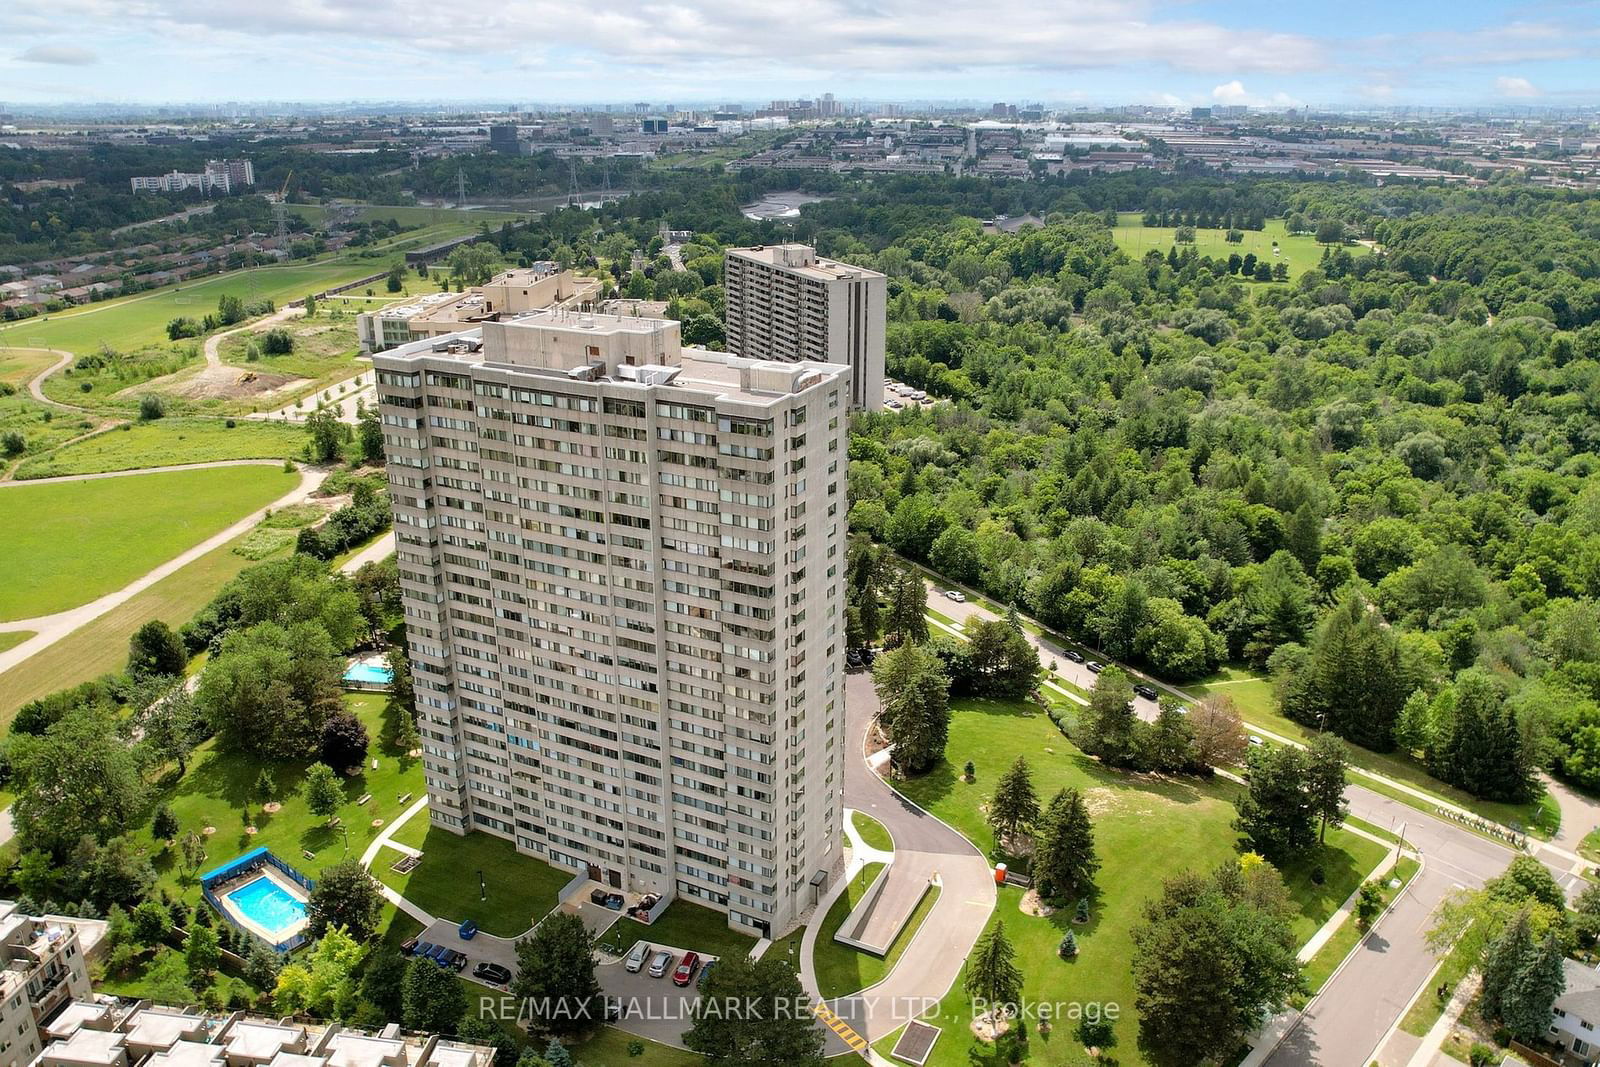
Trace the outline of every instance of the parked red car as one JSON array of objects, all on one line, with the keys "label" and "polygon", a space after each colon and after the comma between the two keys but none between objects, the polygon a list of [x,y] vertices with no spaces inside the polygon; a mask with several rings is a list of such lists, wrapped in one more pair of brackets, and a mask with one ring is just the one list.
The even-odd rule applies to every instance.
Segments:
[{"label": "parked red car", "polygon": [[676,986],[685,987],[690,984],[699,968],[699,958],[696,952],[691,951],[686,953],[673,974],[673,981]]}]

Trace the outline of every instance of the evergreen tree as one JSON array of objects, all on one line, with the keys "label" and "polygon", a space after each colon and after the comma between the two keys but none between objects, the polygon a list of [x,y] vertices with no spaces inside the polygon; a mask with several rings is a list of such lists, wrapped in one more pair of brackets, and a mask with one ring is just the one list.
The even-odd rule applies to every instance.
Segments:
[{"label": "evergreen tree", "polygon": [[1285,532],[1286,547],[1306,570],[1314,569],[1321,555],[1321,543],[1322,521],[1310,504],[1306,501],[1289,518]]},{"label": "evergreen tree", "polygon": [[1093,880],[1099,866],[1095,850],[1092,824],[1081,795],[1076,789],[1063,789],[1054,796],[1042,814],[1035,835],[1035,849],[1031,868],[1034,882],[1041,896],[1051,901],[1086,895],[1093,888]]},{"label": "evergreen tree", "polygon": [[1410,690],[1400,659],[1398,638],[1363,597],[1351,591],[1326,616],[1314,635],[1305,664],[1286,679],[1280,693],[1284,714],[1304,724],[1325,729],[1374,751],[1387,751],[1392,747],[1395,722]]},{"label": "evergreen tree", "polygon": [[1327,828],[1330,823],[1336,828],[1342,824],[1349,808],[1345,800],[1347,753],[1343,742],[1336,736],[1324,733],[1316,736],[1307,748],[1305,764],[1305,789],[1311,812],[1319,821],[1318,842],[1324,842]]},{"label": "evergreen tree", "polygon": [[1023,976],[1015,961],[1015,951],[1006,935],[1003,921],[998,921],[983,933],[968,955],[963,986],[979,1015],[1006,1011],[1009,1006],[1018,1004],[1021,1000]]},{"label": "evergreen tree", "polygon": [[1300,750],[1287,745],[1259,749],[1249,760],[1248,790],[1238,802],[1235,828],[1244,834],[1251,850],[1280,865],[1310,847],[1315,839],[1312,808],[1306,793],[1306,761]]},{"label": "evergreen tree", "polygon": [[1118,668],[1108,668],[1097,677],[1087,705],[1079,713],[1078,743],[1085,752],[1098,757],[1109,766],[1130,766],[1136,759],[1138,746],[1137,721],[1132,704],[1134,695],[1127,675]]},{"label": "evergreen tree", "polygon": [[900,570],[891,590],[889,614],[886,624],[886,631],[900,635],[902,642],[926,643],[929,635],[926,613],[927,608],[926,589],[917,572],[907,567]]},{"label": "evergreen tree", "polygon": [[543,1054],[544,1061],[551,1067],[574,1067],[574,1061],[569,1051],[553,1036],[547,1044]]},{"label": "evergreen tree", "polygon": [[1553,930],[1525,957],[1521,966],[1501,993],[1500,1017],[1515,1038],[1523,1042],[1530,1042],[1542,1037],[1549,1026],[1555,1001],[1565,991],[1564,952],[1557,936]]},{"label": "evergreen tree", "polygon": [[1485,1017],[1496,1020],[1502,1017],[1505,997],[1515,977],[1532,955],[1534,949],[1529,910],[1524,906],[1485,951],[1481,963],[1482,980],[1480,998],[1481,1010]]},{"label": "evergreen tree", "polygon": [[798,976],[788,961],[771,955],[755,963],[739,953],[723,957],[703,982],[703,1003],[737,1004],[738,1011],[706,1011],[696,1013],[693,1024],[684,1037],[684,1044],[702,1055],[714,1067],[824,1067],[824,1037],[811,1013],[793,1010],[804,997]]},{"label": "evergreen tree", "polygon": [[551,1006],[548,1013],[532,1020],[533,1027],[554,1034],[570,1034],[584,1029],[601,1014],[592,1007],[602,994],[596,978],[592,936],[577,914],[554,912],[538,924],[530,935],[516,942],[518,970],[510,988],[511,995],[527,1002]]},{"label": "evergreen tree", "polygon": [[1142,731],[1143,764],[1148,769],[1165,772],[1179,772],[1191,769],[1195,764],[1195,735],[1184,706],[1175,700],[1163,699],[1155,722],[1150,729]]},{"label": "evergreen tree", "polygon": [[1003,847],[1005,842],[1013,840],[1034,823],[1039,813],[1037,798],[1031,779],[1031,773],[1025,757],[1019,756],[998,781],[988,814],[988,822]]},{"label": "evergreen tree", "polygon": [[949,716],[948,699],[950,682],[940,658],[925,645],[907,643],[879,656],[873,664],[874,683],[882,708],[880,722],[894,743],[892,756],[895,766],[904,773],[921,773],[943,758],[948,737]]},{"label": "evergreen tree", "polygon": [[1502,683],[1482,668],[1471,668],[1460,673],[1454,683],[1447,722],[1441,724],[1440,739],[1430,754],[1430,769],[1443,780],[1457,786],[1480,798],[1519,802],[1532,793],[1533,770],[1524,739]]}]

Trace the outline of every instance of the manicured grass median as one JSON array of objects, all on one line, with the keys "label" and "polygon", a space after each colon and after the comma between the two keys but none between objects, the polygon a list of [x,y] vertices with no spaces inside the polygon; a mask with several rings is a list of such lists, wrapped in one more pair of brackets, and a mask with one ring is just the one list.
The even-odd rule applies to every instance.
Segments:
[{"label": "manicured grass median", "polygon": [[755,947],[756,939],[742,934],[729,927],[727,917],[724,913],[679,898],[673,901],[654,923],[645,925],[623,916],[607,932],[603,942],[616,954],[623,954],[638,940],[714,956],[747,955]]},{"label": "manicured grass median", "polygon": [[16,474],[20,480],[243,459],[280,459],[301,454],[308,438],[303,426],[257,420],[237,419],[231,428],[226,420],[210,418],[174,418],[131,424],[128,429],[112,429],[25,461]]},{"label": "manicured grass median", "polygon": [[884,957],[879,957],[856,950],[833,940],[834,935],[847,917],[849,908],[859,896],[853,883],[850,892],[853,902],[846,908],[844,897],[830,910],[816,945],[815,968],[819,987],[825,999],[845,995],[872,987],[893,971],[907,947],[911,944],[942,893],[938,886],[929,885]]},{"label": "manicured grass median", "polygon": [[34,631],[20,630],[0,632],[0,652],[6,651],[37,635]]},{"label": "manicured grass median", "polygon": [[0,557],[14,562],[9,578],[0,589],[0,619],[20,619],[55,613],[87,602],[123,586],[293,488],[299,477],[271,467],[252,466],[159,473],[61,483],[10,486],[0,490],[0,506],[13,520],[0,525]]},{"label": "manicured grass median", "polygon": [[893,851],[894,845],[891,834],[880,822],[863,812],[855,811],[851,816],[852,824],[863,841],[867,846],[884,851]]},{"label": "manicured grass median", "polygon": [[857,958],[865,955],[852,948],[837,943],[833,939],[853,910],[860,902],[886,865],[874,862],[864,865],[851,880],[845,891],[830,907],[816,941],[813,961],[820,990],[824,998],[832,998],[864,988],[859,982]]},{"label": "manicured grass median", "polygon": [[[409,874],[397,874],[390,867],[403,856],[393,849],[382,849],[372,864],[373,874],[433,916],[459,922],[472,917],[488,933],[511,938],[522,934],[556,905],[559,892],[571,879],[573,874],[517,852],[511,843],[482,832],[461,836],[430,826],[426,810],[416,816],[398,832],[395,838],[424,852],[421,864]],[[485,881],[486,899],[480,899],[479,872]]]}]

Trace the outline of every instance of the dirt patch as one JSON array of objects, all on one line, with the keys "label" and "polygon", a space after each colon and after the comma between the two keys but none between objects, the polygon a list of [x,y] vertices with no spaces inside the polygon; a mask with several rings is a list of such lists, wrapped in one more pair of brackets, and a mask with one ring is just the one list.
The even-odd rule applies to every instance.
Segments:
[{"label": "dirt patch", "polygon": [[992,1042],[1009,1031],[1011,1027],[1011,1020],[1002,1016],[998,1017],[993,1013],[986,1013],[970,1022],[969,1028],[974,1036],[981,1040]]},{"label": "dirt patch", "polygon": [[197,400],[218,398],[235,399],[264,397],[280,391],[296,388],[308,383],[305,379],[229,365],[207,365],[196,370],[187,370],[147,382],[118,393],[118,397],[130,396],[155,390],[176,397]]},{"label": "dirt patch", "polygon": [[1158,817],[1176,805],[1175,801],[1149,792],[1105,787],[1096,787],[1084,791],[1083,798],[1086,810],[1093,818],[1108,814]]},{"label": "dirt patch", "polygon": [[1043,900],[1037,889],[1029,889],[1022,898],[1019,904],[1019,909],[1022,913],[1035,917],[1046,918],[1054,914],[1057,909]]}]

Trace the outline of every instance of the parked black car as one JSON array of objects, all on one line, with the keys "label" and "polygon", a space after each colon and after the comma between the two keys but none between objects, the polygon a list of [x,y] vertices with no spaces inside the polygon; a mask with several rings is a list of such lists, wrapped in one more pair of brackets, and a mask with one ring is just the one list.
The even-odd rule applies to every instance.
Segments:
[{"label": "parked black car", "polygon": [[510,970],[502,965],[485,961],[477,964],[473,970],[473,976],[478,979],[492,984],[503,985],[509,984],[512,977]]},{"label": "parked black car", "polygon": [[1063,652],[1064,657],[1070,661],[1082,664],[1085,660],[1084,654],[1074,649],[1068,649]]},{"label": "parked black car", "polygon": [[1156,700],[1158,696],[1157,692],[1153,687],[1146,684],[1136,684],[1131,687],[1136,695],[1152,701]]}]

